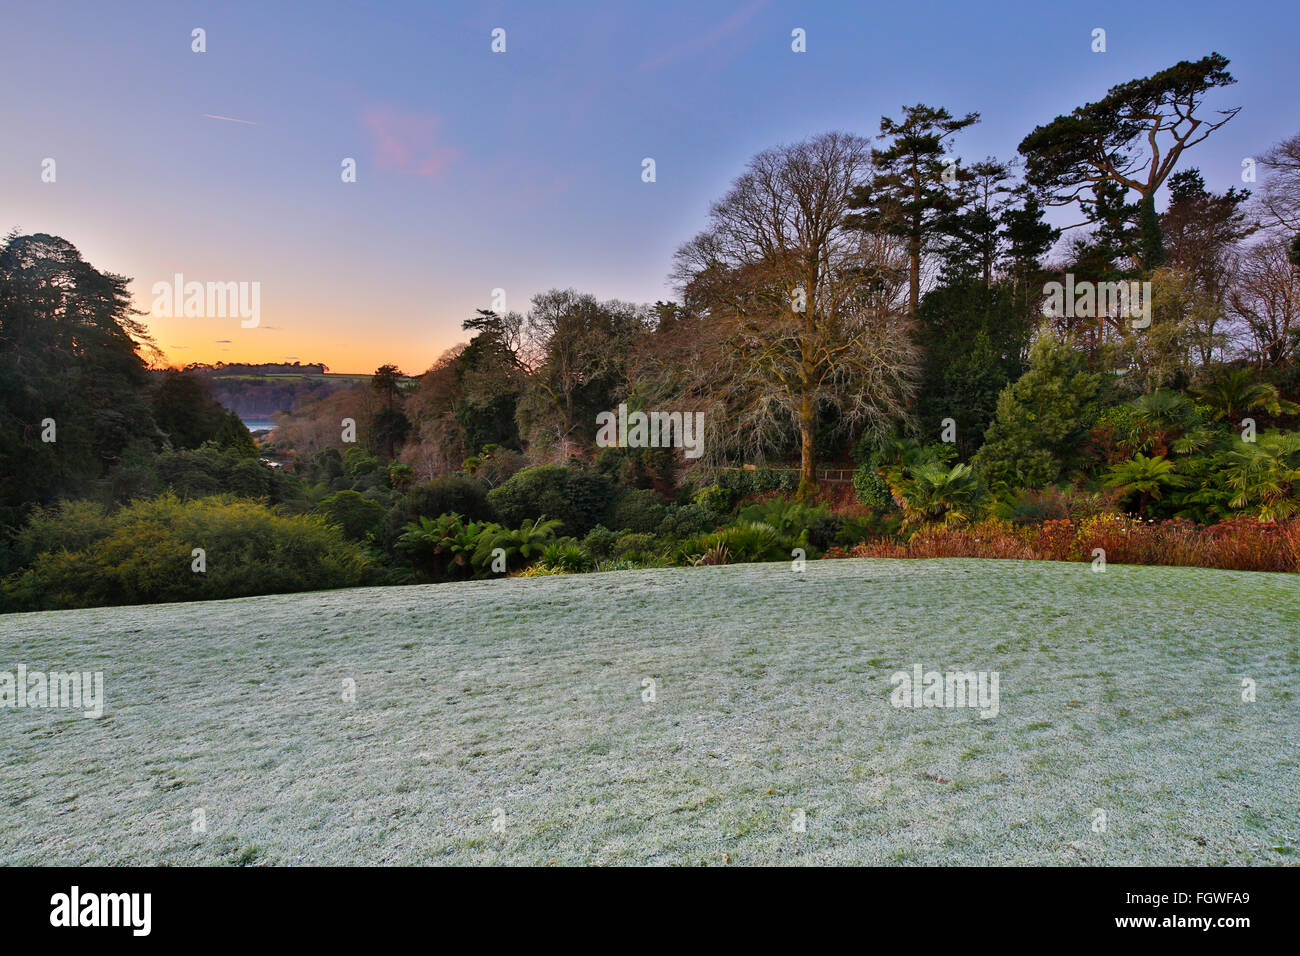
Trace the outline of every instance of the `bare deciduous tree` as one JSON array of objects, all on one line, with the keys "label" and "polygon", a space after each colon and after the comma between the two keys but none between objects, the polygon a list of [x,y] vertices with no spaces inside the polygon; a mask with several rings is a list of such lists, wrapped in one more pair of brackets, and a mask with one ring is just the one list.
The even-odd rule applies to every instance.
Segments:
[{"label": "bare deciduous tree", "polygon": [[553,447],[560,461],[566,460],[573,442],[584,444],[594,437],[596,411],[609,408],[611,395],[623,381],[634,337],[645,328],[645,316],[636,306],[614,300],[603,302],[588,294],[556,289],[535,296],[523,327],[524,336],[518,353],[526,375],[526,387],[521,398],[519,420],[521,433],[533,444]]},{"label": "bare deciduous tree", "polygon": [[700,327],[713,343],[706,366],[688,370],[726,412],[724,422],[714,422],[760,451],[793,426],[798,430],[801,460],[799,494],[805,497],[815,485],[814,441],[820,415],[834,411],[843,427],[876,426],[904,414],[914,388],[916,359],[905,321],[906,259],[889,239],[867,236],[844,225],[854,191],[867,181],[871,171],[868,140],[848,133],[831,133],[757,154],[726,196],[711,207],[708,228],[677,251],[675,272],[689,309],[707,317]]},{"label": "bare deciduous tree", "polygon": [[1268,172],[1260,194],[1260,205],[1277,223],[1292,232],[1300,232],[1300,132],[1272,147],[1258,161]]},{"label": "bare deciduous tree", "polygon": [[1229,303],[1248,329],[1252,346],[1261,367],[1282,365],[1293,355],[1300,330],[1300,274],[1290,259],[1287,239],[1280,235],[1274,235],[1257,242],[1242,252],[1234,285],[1229,293]]}]

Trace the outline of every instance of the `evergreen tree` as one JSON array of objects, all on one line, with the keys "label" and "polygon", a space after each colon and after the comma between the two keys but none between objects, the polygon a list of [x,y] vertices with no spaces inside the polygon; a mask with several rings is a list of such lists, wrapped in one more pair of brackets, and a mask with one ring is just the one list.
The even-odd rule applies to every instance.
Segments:
[{"label": "evergreen tree", "polygon": [[149,459],[162,439],[146,399],[149,377],[139,350],[152,345],[131,307],[126,277],[99,272],[86,262],[72,244],[54,235],[8,235],[0,245],[0,527],[18,522],[29,505],[99,490],[103,497],[125,498],[142,473],[138,463]]},{"label": "evergreen tree", "polygon": [[1045,486],[1061,478],[1076,458],[1078,446],[1090,427],[1094,413],[1091,406],[1100,389],[1101,377],[1085,370],[1082,357],[1071,345],[1045,330],[1032,346],[1027,373],[1000,393],[996,417],[986,434],[986,442],[975,457],[975,467],[989,487],[995,490]]},{"label": "evergreen tree", "polygon": [[872,161],[877,172],[870,182],[855,190],[849,209],[860,211],[846,220],[847,224],[871,231],[879,230],[906,239],[909,264],[909,316],[915,317],[920,303],[920,274],[922,258],[940,233],[942,221],[961,206],[955,184],[969,178],[946,154],[953,135],[980,120],[977,112],[955,119],[944,109],[919,104],[904,108],[901,122],[882,116],[881,135],[893,138],[887,148],[871,150]]},{"label": "evergreen tree", "polygon": [[948,417],[956,424],[956,444],[959,454],[966,459],[977,449],[995,413],[1000,392],[1024,372],[1024,360],[1036,319],[1031,302],[1006,281],[987,288],[979,277],[960,283],[942,285],[926,294],[919,311],[914,334],[923,351],[922,381],[915,409],[926,440],[935,441],[941,437],[940,423]]},{"label": "evergreen tree", "polygon": [[223,417],[214,437],[215,442],[222,450],[232,452],[242,458],[258,458],[258,450],[255,442],[247,427],[236,412],[231,411]]}]

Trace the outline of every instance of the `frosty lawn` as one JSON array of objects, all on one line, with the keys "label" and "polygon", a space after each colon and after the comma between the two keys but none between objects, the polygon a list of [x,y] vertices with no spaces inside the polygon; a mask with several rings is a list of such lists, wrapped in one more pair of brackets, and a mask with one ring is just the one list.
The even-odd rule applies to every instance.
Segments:
[{"label": "frosty lawn", "polygon": [[[100,720],[61,710],[0,709],[0,860],[8,864],[609,863],[819,863],[1293,864],[1300,833],[1300,584],[1295,576],[1162,568],[965,560],[919,561],[813,561],[798,575],[786,564],[652,570],[0,617],[0,669],[103,670],[107,702]],[[890,706],[890,675],[916,666],[1000,672],[1000,713],[983,720],[974,709],[904,709]],[[1242,701],[1243,677],[1256,681],[1256,701]],[[356,702],[344,701],[345,679],[355,680]],[[801,809],[806,831],[791,829]]]}]

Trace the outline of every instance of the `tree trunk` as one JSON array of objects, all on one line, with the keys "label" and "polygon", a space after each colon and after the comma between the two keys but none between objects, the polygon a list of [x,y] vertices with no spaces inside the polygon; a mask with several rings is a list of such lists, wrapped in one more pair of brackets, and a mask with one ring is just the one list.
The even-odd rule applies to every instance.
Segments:
[{"label": "tree trunk", "polygon": [[796,499],[801,501],[807,499],[817,488],[815,473],[814,446],[815,409],[810,397],[804,396],[801,401],[800,413],[801,460],[799,485],[796,494]]},{"label": "tree trunk", "polygon": [[913,238],[909,243],[909,319],[915,321],[919,307],[920,265],[920,243]]}]

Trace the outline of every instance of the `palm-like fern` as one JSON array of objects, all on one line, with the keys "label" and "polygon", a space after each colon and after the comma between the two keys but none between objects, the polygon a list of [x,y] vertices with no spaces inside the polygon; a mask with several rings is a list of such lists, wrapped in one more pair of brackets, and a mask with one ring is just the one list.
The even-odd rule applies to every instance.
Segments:
[{"label": "palm-like fern", "polygon": [[[1178,451],[1194,451],[1202,444],[1199,438],[1190,442],[1181,440],[1197,432],[1200,423],[1195,406],[1189,399],[1177,391],[1162,389],[1141,396],[1132,403],[1135,410],[1136,447],[1141,450],[1150,450],[1154,458],[1163,458],[1175,443],[1179,443]],[[1208,435],[1203,438],[1208,443]]]},{"label": "palm-like fern", "polygon": [[1135,494],[1139,496],[1139,516],[1145,516],[1146,508],[1150,500],[1161,500],[1164,489],[1184,485],[1184,478],[1176,474],[1173,463],[1160,456],[1148,457],[1138,452],[1131,460],[1116,464],[1103,479],[1103,484],[1117,489],[1125,496]]},{"label": "palm-like fern", "polygon": [[408,556],[422,570],[436,574],[468,574],[472,569],[472,559],[478,543],[483,534],[499,527],[489,523],[464,523],[460,515],[454,513],[432,518],[423,516],[405,526],[404,533],[396,542],[397,549]]},{"label": "palm-like fern", "polygon": [[1234,493],[1229,505],[1236,509],[1251,508],[1263,520],[1286,518],[1300,508],[1295,496],[1300,488],[1300,433],[1271,431],[1259,436],[1255,443],[1240,442],[1228,456],[1227,483]]},{"label": "palm-like fern", "polygon": [[506,529],[495,525],[490,533],[480,534],[473,555],[474,564],[481,568],[489,567],[493,559],[493,552],[498,548],[504,551],[509,567],[520,567],[538,558],[549,544],[553,543],[556,531],[564,523],[559,519],[548,519],[542,516],[535,519],[525,519],[519,529]]},{"label": "palm-like fern", "polygon": [[932,461],[912,467],[907,476],[898,481],[896,492],[910,521],[942,520],[948,523],[966,522],[973,518],[983,495],[983,488],[970,465],[960,463],[950,468],[940,462]]},{"label": "palm-like fern", "polygon": [[1285,411],[1289,414],[1299,410],[1293,403],[1282,400],[1276,387],[1268,383],[1253,381],[1252,370],[1243,368],[1229,371],[1208,384],[1195,390],[1196,398],[1215,412],[1215,418],[1235,422],[1245,413],[1258,410],[1274,415],[1280,414]]}]

